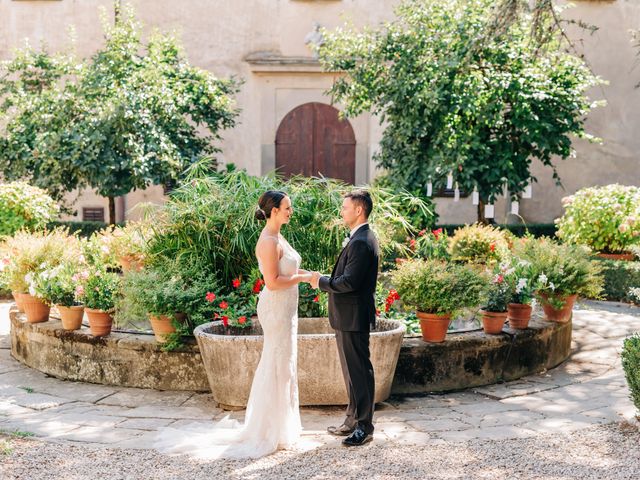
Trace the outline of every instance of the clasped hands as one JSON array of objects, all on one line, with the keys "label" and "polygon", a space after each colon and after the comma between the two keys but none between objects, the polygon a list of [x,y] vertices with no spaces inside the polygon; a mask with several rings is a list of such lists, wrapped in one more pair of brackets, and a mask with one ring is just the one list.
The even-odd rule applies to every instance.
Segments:
[{"label": "clasped hands", "polygon": [[317,289],[319,286],[319,280],[322,275],[319,272],[315,271],[314,272],[310,272],[311,274],[310,284],[312,288]]}]

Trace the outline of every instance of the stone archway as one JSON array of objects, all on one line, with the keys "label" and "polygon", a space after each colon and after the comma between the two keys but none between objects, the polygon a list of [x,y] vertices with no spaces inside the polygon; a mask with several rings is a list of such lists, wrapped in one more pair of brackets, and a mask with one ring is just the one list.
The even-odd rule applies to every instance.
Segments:
[{"label": "stone archway", "polygon": [[316,102],[312,102],[298,106],[287,114],[279,125],[276,135],[276,169],[287,177],[298,174],[306,176],[321,176],[342,180],[353,185],[355,181],[355,148],[356,144],[354,131],[348,120],[339,118],[337,109],[329,105]]}]

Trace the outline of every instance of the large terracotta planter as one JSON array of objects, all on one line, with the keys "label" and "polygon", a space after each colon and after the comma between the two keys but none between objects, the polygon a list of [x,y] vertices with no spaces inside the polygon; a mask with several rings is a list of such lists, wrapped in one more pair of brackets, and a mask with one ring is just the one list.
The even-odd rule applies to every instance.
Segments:
[{"label": "large terracotta planter", "polygon": [[41,299],[27,293],[18,294],[22,302],[25,314],[29,323],[38,323],[47,321],[49,319],[50,307]]},{"label": "large terracotta planter", "polygon": [[531,305],[525,304],[510,303],[508,306],[507,316],[508,318],[510,327],[514,329],[526,329],[528,325],[531,318],[532,309]]},{"label": "large terracotta planter", "polygon": [[102,310],[96,309],[85,308],[88,317],[91,334],[95,337],[101,337],[109,335],[111,331],[113,320],[111,313]]},{"label": "large terracotta planter", "polygon": [[166,343],[167,339],[166,336],[176,331],[175,327],[173,326],[171,318],[165,315],[156,316],[149,314],[149,318],[155,337],[155,338],[158,343]]},{"label": "large terracotta planter", "polygon": [[22,293],[15,291],[11,292],[19,312],[24,313],[24,309],[21,297]]},{"label": "large terracotta planter", "polygon": [[568,322],[572,315],[573,307],[577,298],[577,294],[575,294],[564,297],[565,302],[562,308],[558,309],[554,308],[548,301],[549,296],[543,293],[540,293],[542,307],[546,317],[550,321],[562,323]]},{"label": "large terracotta planter", "polygon": [[624,261],[635,261],[635,255],[627,252],[623,253],[606,253],[598,252],[597,256],[604,259]]},{"label": "large terracotta planter", "polygon": [[486,334],[500,334],[505,323],[507,318],[507,312],[492,312],[481,310],[483,329]]},{"label": "large terracotta planter", "polygon": [[76,330],[81,328],[84,314],[84,305],[72,306],[68,306],[56,305],[57,308],[60,314],[62,325],[64,330]]},{"label": "large terracotta planter", "polygon": [[[246,329],[243,335],[229,335],[220,321],[200,325],[194,330],[211,390],[213,399],[225,408],[242,408],[246,406],[253,378],[262,352],[263,338],[259,320],[253,320],[253,326]],[[297,339],[298,359],[297,369],[300,405],[344,405],[348,403],[348,399],[334,333],[327,318],[299,318]],[[370,355],[375,377],[375,403],[381,402],[389,397],[406,327],[401,322],[379,319],[375,330],[370,333]]]},{"label": "large terracotta planter", "polygon": [[444,342],[451,319],[451,314],[446,314],[442,315],[426,313],[417,311],[416,314],[420,322],[422,337],[425,342],[439,343]]}]

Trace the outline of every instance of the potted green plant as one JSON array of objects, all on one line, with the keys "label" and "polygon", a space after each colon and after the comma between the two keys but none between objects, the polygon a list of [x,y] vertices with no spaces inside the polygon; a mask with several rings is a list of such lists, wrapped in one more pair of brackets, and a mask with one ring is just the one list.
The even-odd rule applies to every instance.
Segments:
[{"label": "potted green plant", "polygon": [[503,263],[500,267],[501,273],[509,289],[509,302],[507,306],[507,317],[511,328],[516,329],[526,329],[531,318],[532,308],[531,303],[534,297],[534,293],[536,289],[536,273],[532,263],[530,261],[514,256],[509,263]]},{"label": "potted green plant", "polygon": [[518,255],[532,263],[536,272],[537,277],[535,293],[541,304],[547,319],[551,321],[562,322],[567,322],[571,317],[573,306],[578,295],[582,295],[591,298],[598,298],[602,290],[604,281],[601,272],[600,262],[595,261],[591,258],[589,248],[579,245],[563,245],[546,238],[528,241],[518,248]]},{"label": "potted green plant", "polygon": [[558,227],[557,236],[565,243],[585,245],[598,252],[601,257],[622,260],[633,260],[634,256],[629,252],[630,246],[640,244],[640,188],[633,186],[613,185],[585,188],[578,191],[573,195],[563,198],[563,204],[565,208],[565,214],[556,221]]},{"label": "potted green plant", "polygon": [[146,239],[150,237],[151,233],[150,227],[142,221],[127,223],[126,227],[119,227],[114,229],[111,236],[110,247],[118,261],[123,272],[131,270],[141,270],[144,264],[146,249]]},{"label": "potted green plant", "polygon": [[437,260],[409,260],[398,265],[392,275],[392,282],[400,298],[405,305],[416,309],[416,314],[420,320],[423,340],[430,342],[440,342],[444,341],[452,315],[463,308],[476,306],[480,303],[482,294],[486,281],[479,272],[467,265],[450,263]]},{"label": "potted green plant", "polygon": [[120,286],[120,278],[116,273],[110,272],[100,268],[96,268],[90,271],[82,285],[83,289],[83,295],[82,299],[85,305],[85,311],[88,317],[91,334],[96,337],[102,337],[110,334],[113,321],[113,313]]},{"label": "potted green plant", "polygon": [[509,232],[487,225],[477,223],[472,225],[467,225],[456,230],[449,241],[449,250],[452,260],[457,261],[487,264],[495,263],[499,262],[508,255],[509,249],[509,245],[508,238]]},{"label": "potted green plant", "polygon": [[502,329],[507,318],[508,305],[511,297],[511,293],[508,284],[505,280],[502,272],[496,272],[487,288],[486,295],[486,301],[485,305],[481,310],[481,316],[483,325],[483,329],[486,334],[498,334],[502,332]]}]

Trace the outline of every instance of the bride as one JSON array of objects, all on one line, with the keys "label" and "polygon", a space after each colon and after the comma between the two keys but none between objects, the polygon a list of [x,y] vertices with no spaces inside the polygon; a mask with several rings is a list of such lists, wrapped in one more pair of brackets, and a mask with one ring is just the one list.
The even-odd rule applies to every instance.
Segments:
[{"label": "bride", "polygon": [[186,453],[203,458],[258,458],[269,454],[279,449],[293,446],[299,438],[302,430],[299,409],[297,378],[297,335],[298,283],[311,281],[312,273],[299,269],[301,257],[289,244],[280,232],[282,225],[289,223],[293,210],[290,198],[282,191],[268,191],[259,198],[259,206],[255,214],[257,219],[267,221],[257,242],[256,253],[260,270],[267,286],[260,293],[257,308],[258,318],[264,334],[263,350],[253,381],[247,405],[244,423],[240,424],[226,417],[213,426],[197,425],[178,430],[168,427],[162,431],[154,445],[159,451],[167,453]]}]

